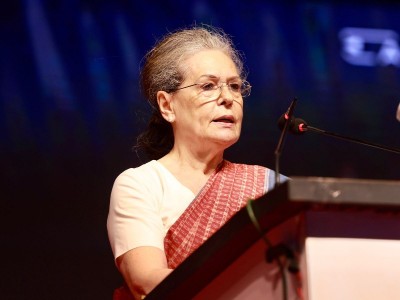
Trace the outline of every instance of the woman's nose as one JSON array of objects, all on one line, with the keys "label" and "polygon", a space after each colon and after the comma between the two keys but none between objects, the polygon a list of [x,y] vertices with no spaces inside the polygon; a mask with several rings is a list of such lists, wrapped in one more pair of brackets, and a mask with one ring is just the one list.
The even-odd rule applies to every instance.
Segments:
[{"label": "woman's nose", "polygon": [[229,105],[232,104],[234,96],[228,85],[225,83],[224,83],[219,86],[220,92],[219,101],[221,101],[220,105],[221,104]]}]

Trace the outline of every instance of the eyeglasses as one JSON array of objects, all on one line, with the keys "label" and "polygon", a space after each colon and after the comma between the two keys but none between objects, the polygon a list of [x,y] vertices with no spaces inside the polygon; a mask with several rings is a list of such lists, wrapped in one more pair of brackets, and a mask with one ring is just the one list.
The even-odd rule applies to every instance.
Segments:
[{"label": "eyeglasses", "polygon": [[199,93],[203,96],[208,98],[219,97],[222,92],[222,87],[226,85],[235,98],[240,96],[244,98],[250,95],[251,91],[251,87],[250,83],[246,81],[242,81],[224,82],[218,84],[212,81],[208,81],[203,83],[196,83],[186,86],[170,91],[170,92],[174,92],[183,89],[195,86],[199,87]]}]

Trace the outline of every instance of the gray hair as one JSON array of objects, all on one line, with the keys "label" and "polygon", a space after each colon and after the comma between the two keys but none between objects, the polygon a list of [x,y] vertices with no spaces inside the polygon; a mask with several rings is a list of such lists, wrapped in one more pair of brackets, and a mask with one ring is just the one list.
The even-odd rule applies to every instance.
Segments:
[{"label": "gray hair", "polygon": [[243,70],[243,64],[240,53],[234,48],[230,37],[221,30],[213,27],[193,27],[195,28],[185,29],[167,34],[163,39],[158,42],[154,48],[149,51],[145,57],[145,63],[141,73],[141,82],[142,92],[153,107],[157,105],[156,95],[158,91],[170,91],[176,89],[183,81],[186,74],[182,62],[189,57],[203,50],[212,50],[216,49],[220,50],[232,59],[236,66],[239,74],[244,77]]},{"label": "gray hair", "polygon": [[165,36],[148,52],[144,58],[144,65],[141,72],[140,81],[142,92],[152,107],[153,111],[147,130],[138,137],[136,148],[143,148],[150,158],[157,159],[168,153],[172,148],[174,139],[171,125],[163,119],[159,110],[157,102],[157,91],[164,91],[170,92],[178,88],[185,78],[187,70],[184,68],[183,63],[189,57],[203,50],[220,50],[233,60],[239,74],[244,80],[245,74],[241,53],[234,48],[231,38],[220,29],[211,26],[201,27],[195,26],[195,27],[184,29],[169,33]]}]

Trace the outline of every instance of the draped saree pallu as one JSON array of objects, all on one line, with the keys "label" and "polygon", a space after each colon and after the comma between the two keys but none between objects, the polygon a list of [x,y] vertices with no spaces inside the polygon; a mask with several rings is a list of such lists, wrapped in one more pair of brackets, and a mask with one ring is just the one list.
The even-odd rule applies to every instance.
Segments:
[{"label": "draped saree pallu", "polygon": [[164,240],[164,246],[168,263],[168,267],[174,269],[181,263],[234,215],[238,211],[244,206],[249,199],[254,199],[263,195],[265,191],[266,168],[254,165],[235,164],[224,160],[222,164],[211,176],[202,190],[185,211],[171,227],[168,232]]}]

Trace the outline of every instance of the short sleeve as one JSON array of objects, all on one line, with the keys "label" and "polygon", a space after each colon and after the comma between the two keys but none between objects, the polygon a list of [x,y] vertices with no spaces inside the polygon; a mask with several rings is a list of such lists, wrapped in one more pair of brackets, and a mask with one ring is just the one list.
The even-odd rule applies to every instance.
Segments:
[{"label": "short sleeve", "polygon": [[139,169],[128,169],[116,178],[114,183],[111,194],[109,213],[107,223],[108,235],[115,259],[129,250],[142,246],[153,246],[164,250],[163,242],[165,235],[165,231],[160,213],[160,206],[157,199],[160,199],[157,189],[157,178],[151,174],[143,172]]}]

